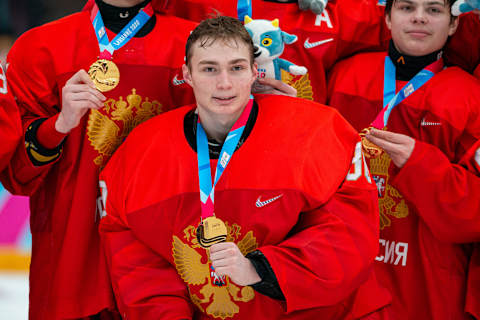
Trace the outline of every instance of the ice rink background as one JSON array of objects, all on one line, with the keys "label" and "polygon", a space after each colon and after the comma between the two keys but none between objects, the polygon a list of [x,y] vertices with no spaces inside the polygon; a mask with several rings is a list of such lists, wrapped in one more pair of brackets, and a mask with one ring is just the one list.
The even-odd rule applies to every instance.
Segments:
[{"label": "ice rink background", "polygon": [[29,223],[28,198],[24,197],[17,197],[11,196],[0,184],[0,320],[27,320],[28,312],[28,269],[31,247],[31,236],[29,228]]}]

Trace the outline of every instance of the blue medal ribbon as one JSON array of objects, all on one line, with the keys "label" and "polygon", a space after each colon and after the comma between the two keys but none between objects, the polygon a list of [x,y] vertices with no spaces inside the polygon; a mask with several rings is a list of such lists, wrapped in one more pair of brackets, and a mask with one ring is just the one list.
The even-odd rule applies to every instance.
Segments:
[{"label": "blue medal ribbon", "polygon": [[252,5],[251,1],[253,0],[237,0],[237,15],[239,20],[243,22],[246,15],[247,16],[252,17]]},{"label": "blue medal ribbon", "polygon": [[443,68],[443,59],[439,59],[417,73],[399,92],[395,94],[396,88],[396,68],[389,56],[386,56],[384,66],[384,77],[383,108],[372,123],[373,127],[380,129],[387,126],[388,120],[392,110],[412,93],[417,90],[427,82],[438,72]]},{"label": "blue medal ribbon", "polygon": [[202,219],[209,217],[214,215],[214,192],[216,184],[222,175],[230,160],[235,150],[242,135],[253,105],[253,98],[251,97],[247,105],[239,118],[235,123],[226,138],[221,150],[217,164],[213,185],[212,184],[210,161],[207,135],[206,134],[200,122],[200,118],[198,119],[197,126],[197,134],[196,138],[197,142],[197,151],[198,169],[200,193],[200,198],[202,205]]},{"label": "blue medal ribbon", "polygon": [[99,45],[101,58],[105,58],[109,59],[113,55],[114,51],[119,49],[125,45],[144,26],[153,15],[153,9],[151,3],[147,3],[149,4],[139,12],[117,35],[112,41],[109,41],[101,14],[96,4],[94,4],[91,17],[92,23]]}]

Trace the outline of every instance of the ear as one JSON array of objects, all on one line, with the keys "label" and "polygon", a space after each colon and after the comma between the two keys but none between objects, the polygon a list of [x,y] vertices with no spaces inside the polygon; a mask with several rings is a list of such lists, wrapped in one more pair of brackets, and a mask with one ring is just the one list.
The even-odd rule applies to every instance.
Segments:
[{"label": "ear", "polygon": [[448,35],[451,36],[456,32],[459,22],[459,17],[453,17],[452,21],[451,22],[449,27],[449,31]]},{"label": "ear", "polygon": [[291,35],[283,31],[281,32],[283,41],[287,44],[289,44],[293,43],[297,41],[297,36],[295,35]]},{"label": "ear", "polygon": [[275,28],[279,28],[279,20],[277,19],[273,19],[275,20],[271,21],[271,23]]},{"label": "ear", "polygon": [[192,87],[193,87],[193,83],[190,70],[186,64],[183,64],[182,69],[183,74],[183,78],[187,84],[188,84]]},{"label": "ear", "polygon": [[258,76],[258,65],[255,61],[252,66],[253,78],[252,84],[257,78]]},{"label": "ear", "polygon": [[385,17],[385,21],[387,26],[390,31],[391,31],[391,18],[390,14],[386,14]]},{"label": "ear", "polygon": [[253,21],[247,14],[244,18],[244,25],[249,23]]}]

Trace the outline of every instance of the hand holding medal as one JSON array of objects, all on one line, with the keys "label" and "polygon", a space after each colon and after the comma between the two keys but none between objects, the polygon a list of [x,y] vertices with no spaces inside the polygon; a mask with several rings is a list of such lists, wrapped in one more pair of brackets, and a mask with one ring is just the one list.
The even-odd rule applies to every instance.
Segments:
[{"label": "hand holding medal", "polygon": [[120,80],[120,70],[112,60],[114,52],[122,47],[129,42],[142,27],[146,24],[153,14],[153,9],[150,2],[146,7],[141,10],[120,32],[112,41],[109,41],[101,15],[97,5],[94,5],[91,15],[91,19],[99,45],[100,51],[99,58],[90,67],[88,73],[93,82],[98,90],[102,92],[106,92],[115,88],[118,84]]},{"label": "hand holding medal", "polygon": [[[443,59],[440,58],[419,72],[395,95],[396,87],[396,68],[389,56],[386,56],[384,66],[384,83],[383,106],[382,110],[377,116],[370,127],[363,129],[360,133],[363,152],[367,158],[377,158],[383,153],[382,146],[391,157],[394,162],[391,152],[395,149],[387,148],[391,145],[383,143],[382,139],[387,137],[392,139],[399,140],[391,136],[396,134],[385,131],[391,111],[406,98],[416,90],[422,86],[427,82],[438,72],[443,69]],[[411,140],[400,138],[402,144],[406,143],[411,150],[407,158],[407,160],[413,150]],[[406,161],[396,161],[403,166]],[[372,131],[373,128],[380,129]],[[400,135],[411,139],[408,136]],[[386,134],[382,134],[380,130]],[[381,146],[377,145],[381,143]]]}]

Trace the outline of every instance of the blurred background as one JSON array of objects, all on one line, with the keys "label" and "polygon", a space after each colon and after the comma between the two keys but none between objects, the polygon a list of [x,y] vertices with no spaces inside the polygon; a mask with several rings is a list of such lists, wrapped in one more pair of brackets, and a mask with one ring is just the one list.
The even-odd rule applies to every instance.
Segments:
[{"label": "blurred background", "polygon": [[[0,184],[0,320],[28,320],[28,271],[31,247],[31,235],[29,229],[29,221],[28,198],[11,196]],[[27,30],[81,10],[87,0],[0,0],[0,62],[4,65],[9,50],[14,41]]]}]

